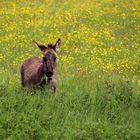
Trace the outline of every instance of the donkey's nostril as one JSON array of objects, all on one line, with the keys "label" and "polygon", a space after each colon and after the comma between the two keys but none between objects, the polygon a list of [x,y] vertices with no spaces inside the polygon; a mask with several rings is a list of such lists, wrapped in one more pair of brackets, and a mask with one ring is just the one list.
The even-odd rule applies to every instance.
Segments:
[{"label": "donkey's nostril", "polygon": [[51,72],[47,72],[46,76],[47,74],[47,77],[50,77],[54,74]]}]

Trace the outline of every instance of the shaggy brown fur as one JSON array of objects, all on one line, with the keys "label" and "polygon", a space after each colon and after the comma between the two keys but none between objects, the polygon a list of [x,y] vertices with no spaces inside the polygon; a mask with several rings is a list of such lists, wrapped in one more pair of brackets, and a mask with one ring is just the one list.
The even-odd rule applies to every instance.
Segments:
[{"label": "shaggy brown fur", "polygon": [[[45,85],[49,85],[52,91],[55,92],[56,90],[57,83],[56,76],[56,69],[55,71],[56,63],[56,58],[57,60],[56,52],[58,48],[59,48],[61,44],[61,40],[59,38],[55,45],[48,44],[48,47],[47,47],[44,45],[39,43],[34,40],[33,41],[40,49],[44,54],[44,56],[42,60],[35,56],[24,61],[22,65],[21,66],[21,83],[23,87],[36,87],[40,86],[43,87]],[[45,78],[47,76],[48,78],[47,82]]]}]

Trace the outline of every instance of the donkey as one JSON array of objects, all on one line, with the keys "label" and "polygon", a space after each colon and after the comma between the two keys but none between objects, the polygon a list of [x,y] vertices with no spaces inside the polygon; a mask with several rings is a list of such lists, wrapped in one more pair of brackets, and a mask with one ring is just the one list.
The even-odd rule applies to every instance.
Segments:
[{"label": "donkey", "polygon": [[[44,45],[34,40],[33,41],[43,53],[43,59],[37,58],[39,57],[34,56],[24,61],[22,65],[21,66],[21,83],[23,87],[44,87],[44,85],[49,85],[49,86],[54,93],[56,90],[57,81],[56,80],[56,63],[57,57],[56,53],[59,48],[61,45],[61,39],[58,39],[55,45],[50,44],[49,43],[47,47]],[[47,76],[47,81],[46,79]]]}]

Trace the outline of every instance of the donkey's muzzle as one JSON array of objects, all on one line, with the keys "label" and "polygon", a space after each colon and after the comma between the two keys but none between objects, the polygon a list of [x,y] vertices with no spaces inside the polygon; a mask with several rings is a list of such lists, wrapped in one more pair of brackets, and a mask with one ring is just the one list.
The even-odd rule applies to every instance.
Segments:
[{"label": "donkey's muzzle", "polygon": [[53,74],[53,72],[47,72],[46,75],[47,77],[51,77]]}]

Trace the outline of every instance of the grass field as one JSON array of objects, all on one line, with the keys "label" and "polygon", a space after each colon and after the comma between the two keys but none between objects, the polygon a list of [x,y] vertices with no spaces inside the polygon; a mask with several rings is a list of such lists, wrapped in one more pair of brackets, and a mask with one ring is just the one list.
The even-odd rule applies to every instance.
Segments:
[{"label": "grass field", "polygon": [[[59,140],[140,140],[140,0],[85,0],[36,0],[0,0],[0,25],[1,29],[0,50],[0,140]],[[31,42],[33,38],[45,44],[50,43],[55,43],[59,37],[62,41],[62,45],[58,54],[57,71],[58,87],[55,96],[50,93],[47,89],[33,91],[21,88],[20,81],[20,66],[24,60],[34,55],[41,58],[42,54],[38,48]]]}]

